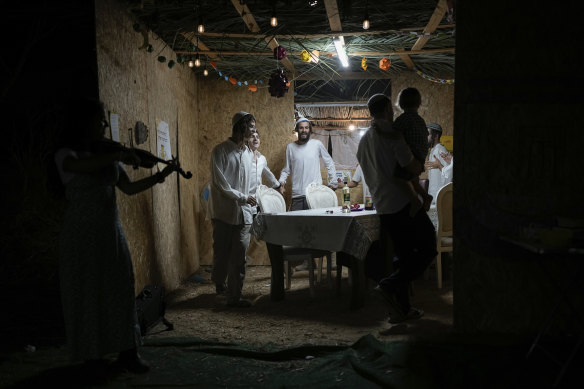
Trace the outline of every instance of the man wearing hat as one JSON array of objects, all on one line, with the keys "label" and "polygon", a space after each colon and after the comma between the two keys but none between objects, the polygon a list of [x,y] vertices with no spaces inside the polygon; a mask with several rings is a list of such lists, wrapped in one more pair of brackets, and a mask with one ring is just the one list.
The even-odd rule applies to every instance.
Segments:
[{"label": "man wearing hat", "polygon": [[298,139],[294,142],[288,144],[286,150],[286,162],[284,167],[281,172],[279,180],[281,184],[280,189],[283,195],[283,189],[288,177],[292,176],[292,199],[291,210],[309,209],[304,192],[310,183],[315,182],[322,184],[322,178],[320,168],[320,159],[322,158],[327,169],[328,186],[336,190],[338,186],[336,175],[336,169],[333,160],[320,140],[310,139],[312,131],[312,125],[308,119],[301,117],[296,121],[295,130],[298,134]]},{"label": "man wearing hat", "polygon": [[440,143],[440,139],[442,135],[442,127],[436,123],[430,123],[427,125],[428,133],[428,145],[431,149],[429,155],[428,160],[425,165],[428,171],[428,178],[429,182],[428,193],[433,197],[432,204],[435,205],[438,190],[443,186],[443,180],[441,172],[442,167],[447,166],[451,163],[441,155],[449,155],[448,151],[445,146]]},{"label": "man wearing hat", "polygon": [[[232,133],[231,137],[214,147],[211,153],[211,174],[210,193],[208,203],[208,215],[213,225],[213,269],[211,279],[216,283],[216,290],[218,294],[227,293],[227,306],[234,307],[249,307],[252,303],[241,298],[243,282],[245,277],[246,255],[250,240],[250,228],[253,220],[252,209],[257,203],[254,197],[249,195],[252,172],[252,154],[246,144],[255,128],[255,117],[249,113],[241,111],[232,116]],[[224,285],[226,277],[228,283]]]},{"label": "man wearing hat", "polygon": [[[362,137],[358,147],[357,158],[370,189],[380,220],[380,239],[390,236],[393,243],[393,272],[380,280],[375,290],[386,300],[390,316],[389,323],[396,323],[423,316],[423,310],[412,307],[409,300],[409,283],[422,275],[427,267],[437,255],[435,230],[426,212],[421,208],[410,217],[411,203],[406,180],[395,176],[396,167],[400,166],[416,177],[422,172],[422,164],[415,158],[402,133],[393,128],[393,110],[390,98],[382,94],[376,94],[369,99],[368,105],[372,118],[371,127]],[[379,260],[386,261],[386,255]],[[388,247],[385,243],[381,247]]]},{"label": "man wearing hat", "polygon": [[[301,117],[296,121],[295,128],[299,138],[294,142],[288,144],[286,150],[286,161],[279,178],[280,184],[280,192],[284,195],[284,186],[289,176],[292,176],[292,201],[290,211],[298,210],[309,209],[305,194],[306,187],[313,182],[322,184],[322,178],[320,168],[320,159],[322,158],[327,169],[328,186],[336,190],[338,186],[334,162],[321,141],[310,138],[312,131],[312,125],[308,119]],[[304,263],[296,268],[296,270],[308,270],[308,264]]]}]

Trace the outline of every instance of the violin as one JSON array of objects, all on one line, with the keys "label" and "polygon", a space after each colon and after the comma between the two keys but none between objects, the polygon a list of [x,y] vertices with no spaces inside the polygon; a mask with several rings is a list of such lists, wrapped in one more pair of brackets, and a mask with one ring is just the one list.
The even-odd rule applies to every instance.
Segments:
[{"label": "violin", "polygon": [[181,168],[177,158],[174,158],[170,160],[165,160],[155,155],[148,151],[136,148],[130,148],[112,140],[108,139],[102,139],[92,143],[92,150],[100,152],[132,152],[141,159],[139,165],[132,166],[136,169],[140,167],[147,168],[153,168],[158,163],[174,166],[178,173],[182,175],[184,178],[188,179],[192,178],[192,173],[189,171],[186,172]]}]

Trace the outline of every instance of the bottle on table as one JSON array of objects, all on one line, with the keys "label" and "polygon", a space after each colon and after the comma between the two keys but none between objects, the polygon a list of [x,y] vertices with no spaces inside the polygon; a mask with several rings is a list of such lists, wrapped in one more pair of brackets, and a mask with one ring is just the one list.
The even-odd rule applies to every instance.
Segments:
[{"label": "bottle on table", "polygon": [[345,213],[349,213],[352,211],[351,210],[350,189],[347,184],[347,180],[345,178],[344,185],[344,186],[342,190],[343,197],[342,208],[342,212]]},{"label": "bottle on table", "polygon": [[371,195],[366,195],[365,197],[365,201],[364,206],[365,210],[373,210],[373,204],[372,200]]}]

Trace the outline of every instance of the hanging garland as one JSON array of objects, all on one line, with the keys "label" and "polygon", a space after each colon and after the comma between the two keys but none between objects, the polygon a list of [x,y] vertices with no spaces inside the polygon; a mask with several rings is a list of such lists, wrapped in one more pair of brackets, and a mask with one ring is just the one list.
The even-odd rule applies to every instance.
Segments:
[{"label": "hanging garland", "polygon": [[455,80],[453,79],[442,79],[435,77],[430,76],[422,72],[418,69],[414,67],[414,71],[420,76],[425,79],[436,83],[447,84],[454,84]]},{"label": "hanging garland", "polygon": [[255,79],[253,83],[248,83],[248,81],[239,81],[235,78],[231,76],[226,75],[221,71],[218,69],[216,64],[214,61],[210,61],[210,64],[220,77],[224,78],[224,80],[232,84],[232,85],[243,86],[247,86],[249,91],[253,92],[257,92],[258,88],[258,83],[263,85],[263,80],[256,80]]}]

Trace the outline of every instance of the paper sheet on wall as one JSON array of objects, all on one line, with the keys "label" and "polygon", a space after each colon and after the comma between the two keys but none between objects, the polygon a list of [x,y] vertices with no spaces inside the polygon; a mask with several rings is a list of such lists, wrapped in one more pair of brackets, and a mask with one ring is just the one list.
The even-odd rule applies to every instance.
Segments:
[{"label": "paper sheet on wall", "polygon": [[[162,159],[167,160],[171,160],[172,158],[171,145],[170,141],[169,126],[166,122],[156,119],[157,139],[157,156]],[[166,166],[162,163],[158,163],[158,169],[161,170]]]},{"label": "paper sheet on wall", "polygon": [[120,142],[119,129],[119,115],[115,113],[110,111],[109,114],[109,121],[111,133],[111,139],[116,142]]}]

